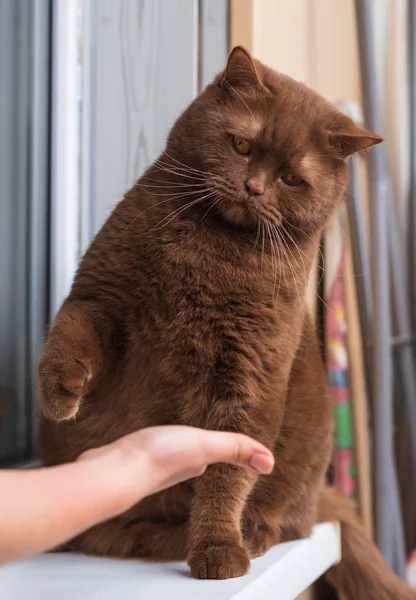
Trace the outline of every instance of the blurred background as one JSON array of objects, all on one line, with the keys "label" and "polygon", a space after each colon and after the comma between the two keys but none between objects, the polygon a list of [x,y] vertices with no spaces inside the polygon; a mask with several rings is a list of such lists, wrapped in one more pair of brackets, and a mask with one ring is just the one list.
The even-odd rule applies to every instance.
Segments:
[{"label": "blurred background", "polygon": [[36,410],[35,365],[46,327],[68,291],[80,257],[116,203],[163,148],[167,132],[177,116],[225,64],[230,47],[240,43],[268,65],[308,84],[344,111],[386,136],[384,148],[351,163],[352,183],[344,203],[324,237],[310,288],[310,303],[317,319],[333,397],[336,426],[334,458],[330,478],[344,493],[356,499],[368,533],[374,535],[389,563],[404,577],[410,577],[412,548],[416,547],[415,488],[416,399],[414,341],[413,221],[414,153],[414,15],[412,0],[73,0],[0,0],[0,465],[18,465],[36,458]]}]

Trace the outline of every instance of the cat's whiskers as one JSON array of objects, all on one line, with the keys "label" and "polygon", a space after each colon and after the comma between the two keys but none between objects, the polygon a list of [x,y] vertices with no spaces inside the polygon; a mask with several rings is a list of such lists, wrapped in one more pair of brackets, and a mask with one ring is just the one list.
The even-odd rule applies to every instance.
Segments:
[{"label": "cat's whiskers", "polygon": [[[319,244],[316,244],[315,248],[317,248],[322,260],[322,264],[321,266],[318,262],[312,261],[310,262],[312,262],[311,266],[316,268],[319,272],[320,269],[321,273],[318,281],[316,284],[316,288],[320,288],[319,287],[324,277],[326,270],[323,265],[324,261],[324,257],[322,252],[319,246]],[[293,242],[293,238],[291,238],[290,233],[285,230],[284,230],[289,237]],[[300,247],[299,250],[301,251]]]},{"label": "cat's whiskers", "polygon": [[[210,174],[206,176],[202,177],[203,176],[194,177],[193,175],[189,176],[190,178],[200,182],[200,183],[189,184],[196,186],[194,187],[200,186],[200,187],[209,185],[213,186],[220,187],[219,184],[224,183],[217,176]],[[179,175],[184,177],[188,177],[188,175],[177,173]],[[169,170],[166,171],[170,173],[175,174],[176,172]],[[164,167],[160,170],[166,170]],[[209,180],[207,179],[209,176]],[[203,190],[198,190],[201,191]]]},{"label": "cat's whiskers", "polygon": [[208,174],[208,172],[200,169],[198,169],[187,164],[182,162],[176,158],[172,156],[165,150],[164,152],[164,156],[168,157],[169,160],[174,161],[178,166],[179,169],[181,167],[186,170],[190,170],[202,174]]},{"label": "cat's whiskers", "polygon": [[[297,248],[300,253],[305,256],[308,261],[311,261],[311,267],[313,266],[322,271],[319,279],[317,283],[318,288],[324,276],[325,269],[319,263],[312,260],[303,252],[299,245],[296,244],[293,238],[282,223],[281,227],[283,231]],[[320,249],[319,244],[314,243],[315,248],[317,248],[320,254],[323,262],[323,255]],[[302,256],[301,259],[305,269],[305,278],[307,275],[307,270],[304,262]],[[311,239],[312,240],[311,236],[307,236]]]},{"label": "cat's whiskers", "polygon": [[261,264],[261,270],[263,273],[263,265],[265,246],[265,231],[263,222],[261,223],[262,239],[262,245]]},{"label": "cat's whiskers", "polygon": [[274,275],[274,279],[272,295],[272,304],[275,306],[278,297],[275,297],[275,293],[277,281],[277,263],[274,245],[273,242],[270,225],[269,223],[265,223],[268,234],[268,236],[270,243],[271,254],[272,270]]},{"label": "cat's whiskers", "polygon": [[276,236],[276,227],[272,223],[271,227],[271,231],[272,237],[275,243],[276,250],[279,261],[279,283],[276,295],[276,298],[278,298],[280,292],[282,276],[282,261],[281,250],[279,246],[278,239]]},{"label": "cat's whiskers", "polygon": [[165,161],[160,158],[155,161],[154,166],[158,167],[162,170],[167,170],[176,174],[186,177],[195,177],[199,179],[202,179],[206,177],[212,177],[212,173],[205,171],[195,169],[187,165],[182,166],[174,163]]},{"label": "cat's whiskers", "polygon": [[156,226],[148,231],[152,231],[163,228],[167,225],[174,219],[187,209],[198,203],[203,201],[211,197],[215,194],[215,189],[207,194],[199,198],[197,198],[188,203],[183,206],[181,206],[176,209],[163,218]]},{"label": "cat's whiskers", "polygon": [[[167,156],[169,160],[173,161],[175,163],[175,167],[182,170],[183,171],[193,171],[194,173],[198,173],[202,175],[210,175],[209,171],[205,171],[201,169],[196,169],[195,167],[191,167],[191,165],[187,165],[186,163],[182,162],[173,156],[171,156],[165,149],[164,156]],[[172,163],[168,163],[166,164],[170,164]]]},{"label": "cat's whiskers", "polygon": [[204,171],[199,169],[195,169],[182,163],[185,166],[180,166],[162,161],[158,159],[155,164],[159,165],[163,169],[168,169],[175,172],[179,175],[186,176],[188,175],[193,178],[205,179],[208,178],[212,180],[220,180],[225,182],[227,180],[225,178],[219,175],[211,173],[210,171]]},{"label": "cat's whiskers", "polygon": [[213,175],[210,171],[206,171],[189,166],[175,158],[170,155],[165,151],[165,155],[170,159],[182,166],[182,170],[192,171],[193,172],[198,173],[204,176],[216,177],[217,178],[224,179],[222,176],[218,175]]},{"label": "cat's whiskers", "polygon": [[192,182],[192,183],[167,182],[162,179],[156,179],[146,176],[145,181],[156,182],[160,185],[154,185],[153,183],[149,184],[143,184],[136,181],[136,186],[144,186],[151,188],[174,189],[188,188],[191,187],[193,188],[207,184],[204,180],[199,183]]},{"label": "cat's whiskers", "polygon": [[[299,232],[303,235],[309,238],[317,250],[319,258],[322,262],[322,264],[313,261],[312,266],[316,267],[321,273],[320,277],[317,283],[317,288],[321,283],[323,278],[328,269],[325,266],[325,257],[322,251],[319,243],[315,242],[311,235],[299,228],[294,225],[290,222],[284,217],[282,217],[283,221],[286,222],[287,226]],[[282,230],[290,237],[291,237],[286,229],[282,223],[281,225]],[[355,278],[362,277],[362,273],[350,275]],[[341,277],[345,278],[347,276],[343,275]],[[295,243],[293,239],[291,238],[293,243]]]},{"label": "cat's whiskers", "polygon": [[[317,250],[320,258],[322,262],[322,265],[316,262],[313,263],[313,266],[315,266],[322,271],[321,279],[326,271],[326,269],[324,266],[325,261],[323,253],[320,247],[320,243],[318,243],[313,239],[311,235],[290,223],[285,217],[282,217],[283,222],[284,222],[290,227],[301,233],[301,234],[305,236],[311,241],[313,245]],[[281,227],[288,236],[289,233],[282,222]],[[293,243],[295,243],[293,239],[291,238]]]},{"label": "cat's whiskers", "polygon": [[155,163],[159,170],[168,172],[173,173],[177,175],[191,179],[197,179],[202,180],[211,175],[208,173],[202,173],[195,172],[191,170],[180,167],[174,164],[163,162],[159,160]]},{"label": "cat's whiskers", "polygon": [[282,241],[280,233],[277,227],[275,225],[273,229],[277,240],[278,246],[280,248],[281,254],[281,267],[285,282],[286,288],[287,289],[289,289],[288,283],[286,275],[286,270],[284,267],[285,261],[284,263],[285,254],[284,250],[282,246]]},{"label": "cat's whiskers", "polygon": [[204,214],[200,221],[202,222],[210,211],[222,200],[221,196],[220,196],[217,198],[216,199],[214,195],[214,199],[211,201],[210,206]]},{"label": "cat's whiskers", "polygon": [[127,230],[133,225],[136,220],[144,214],[151,209],[156,207],[167,202],[173,201],[172,200],[169,196],[168,198],[159,202],[148,207],[144,210],[143,211],[139,211],[126,227],[123,232],[123,236]]},{"label": "cat's whiskers", "polygon": [[[172,199],[194,195],[194,197],[196,193],[203,193],[209,191],[212,189],[206,186],[202,189],[195,189],[183,191],[171,192],[162,193],[158,192],[151,192],[152,196],[163,197],[169,197]],[[140,184],[136,187],[142,188],[146,191],[147,186]]]},{"label": "cat's whiskers", "polygon": [[273,273],[275,273],[274,264],[274,251],[273,247],[271,243],[271,239],[269,223],[265,221],[264,223],[266,232],[267,232],[267,236],[269,240],[270,244],[271,255],[272,269]]},{"label": "cat's whiskers", "polygon": [[[330,314],[336,315],[333,311],[322,297],[321,297],[316,288],[316,286],[314,286],[314,292],[319,301],[332,313]],[[283,237],[282,236],[282,240],[288,249],[292,256],[294,261],[298,264],[286,241],[285,241]],[[289,263],[290,265],[290,260]]]},{"label": "cat's whiskers", "polygon": [[175,176],[182,177],[189,180],[203,181],[203,177],[201,175],[197,175],[192,173],[184,173],[170,167],[167,167],[163,165],[158,162],[154,163],[160,171],[175,175]]},{"label": "cat's whiskers", "polygon": [[[139,211],[126,227],[123,231],[123,236],[127,230],[132,226],[137,219],[150,210],[168,202],[170,202],[176,198],[172,198],[172,197],[171,193],[167,198],[161,201],[154,204],[152,204],[142,211]],[[204,193],[210,189],[208,188],[204,189],[206,190],[198,190],[197,192],[193,192],[194,195],[199,192],[200,193]],[[183,197],[183,194],[180,194],[179,197]]]},{"label": "cat's whiskers", "polygon": [[[284,228],[283,223],[281,226],[282,231],[287,235],[299,253],[299,257],[302,263],[303,271],[303,276],[306,280],[308,276],[308,269],[303,258],[303,256],[305,256],[309,262],[310,258],[303,252],[299,245],[296,244],[293,238],[288,231]],[[296,263],[299,265],[299,262]],[[291,255],[294,256],[294,254]]]},{"label": "cat's whiskers", "polygon": [[[291,259],[288,257],[287,263],[290,269],[296,289],[298,296],[300,302],[303,303],[303,300],[301,295],[299,289],[297,281],[297,276],[294,268],[293,268]],[[298,262],[297,262],[295,257],[285,239],[283,235],[281,235],[280,238],[281,242],[282,242],[289,252],[292,258],[294,263],[298,266]],[[288,256],[287,253],[286,256]],[[283,247],[282,250],[283,252]]]},{"label": "cat's whiskers", "polygon": [[253,248],[253,251],[255,251],[257,247],[258,242],[260,237],[260,221],[258,221],[257,224],[257,233],[255,241]]},{"label": "cat's whiskers", "polygon": [[220,182],[216,181],[215,184],[218,189],[225,194],[230,196],[235,195],[236,191],[228,182]]}]

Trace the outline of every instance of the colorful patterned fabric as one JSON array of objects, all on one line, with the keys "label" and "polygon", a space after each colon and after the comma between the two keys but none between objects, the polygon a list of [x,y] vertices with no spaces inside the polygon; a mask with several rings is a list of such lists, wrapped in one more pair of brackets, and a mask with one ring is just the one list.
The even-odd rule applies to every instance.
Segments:
[{"label": "colorful patterned fabric", "polygon": [[[328,374],[333,403],[335,426],[333,464],[334,482],[339,491],[350,498],[354,498],[356,493],[355,468],[353,450],[353,432],[348,382],[348,352],[347,337],[348,333],[345,309],[344,289],[345,247],[345,237],[342,226],[345,207],[341,205],[326,232],[325,274],[326,302],[325,321],[327,356]],[[344,102],[338,105],[338,109],[348,114],[356,120],[358,116],[356,103]]]},{"label": "colorful patterned fabric", "polygon": [[[353,442],[351,416],[349,400],[348,377],[347,327],[344,305],[344,294],[343,285],[345,254],[343,235],[341,228],[334,226],[328,231],[327,244],[334,242],[335,253],[331,247],[332,258],[327,268],[327,276],[328,280],[326,299],[327,304],[326,313],[326,339],[328,371],[330,390],[332,395],[335,425],[333,464],[335,486],[345,495],[352,498],[355,494],[355,469],[353,455]],[[340,213],[334,221],[340,221]],[[334,239],[334,235],[338,237],[337,243]]]}]

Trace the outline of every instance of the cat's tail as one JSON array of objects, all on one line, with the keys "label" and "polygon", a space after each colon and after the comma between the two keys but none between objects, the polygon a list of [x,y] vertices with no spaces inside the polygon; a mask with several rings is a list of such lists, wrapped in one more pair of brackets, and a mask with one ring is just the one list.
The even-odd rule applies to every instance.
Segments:
[{"label": "cat's tail", "polygon": [[339,521],[341,528],[341,538],[342,558],[340,563],[329,570],[326,577],[334,588],[341,594],[349,600],[416,600],[416,592],[397,577],[386,563],[378,549],[368,537],[364,529],[356,517],[352,503],[332,488],[325,488],[321,493],[318,506],[320,521]]}]

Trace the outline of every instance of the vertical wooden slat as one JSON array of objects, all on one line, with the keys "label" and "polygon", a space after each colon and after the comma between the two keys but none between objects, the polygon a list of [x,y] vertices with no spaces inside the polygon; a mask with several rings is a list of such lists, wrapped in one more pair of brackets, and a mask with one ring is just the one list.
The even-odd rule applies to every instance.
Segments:
[{"label": "vertical wooden slat", "polygon": [[253,30],[254,0],[230,0],[230,43],[231,47],[240,44],[244,46],[248,51],[253,52]]},{"label": "vertical wooden slat", "polygon": [[313,48],[311,48],[311,8],[313,0],[263,0],[259,1],[251,0],[231,0],[230,26],[231,46],[238,44],[245,46],[257,58],[273,68],[313,86],[313,74],[310,67],[313,63]]},{"label": "vertical wooden slat", "polygon": [[361,96],[359,73],[357,38],[355,23],[355,12],[353,0],[344,0],[340,2],[334,2],[330,0],[307,0],[312,21],[306,26],[313,29],[313,55],[308,57],[312,69],[308,83],[317,91],[331,101],[336,102],[345,99],[354,100],[360,102]]}]

